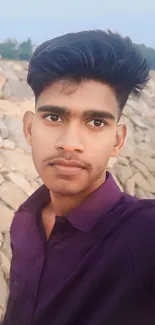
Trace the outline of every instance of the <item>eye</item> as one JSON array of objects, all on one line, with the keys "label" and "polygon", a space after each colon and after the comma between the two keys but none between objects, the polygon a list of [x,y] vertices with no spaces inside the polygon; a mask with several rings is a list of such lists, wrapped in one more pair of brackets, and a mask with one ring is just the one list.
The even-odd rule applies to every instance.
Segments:
[{"label": "eye", "polygon": [[94,127],[99,128],[100,128],[106,125],[107,124],[103,121],[98,119],[94,119],[96,120],[92,120],[88,122],[88,124]]},{"label": "eye", "polygon": [[62,122],[62,119],[57,115],[53,114],[49,114],[45,116],[44,116],[46,120],[54,122]]}]

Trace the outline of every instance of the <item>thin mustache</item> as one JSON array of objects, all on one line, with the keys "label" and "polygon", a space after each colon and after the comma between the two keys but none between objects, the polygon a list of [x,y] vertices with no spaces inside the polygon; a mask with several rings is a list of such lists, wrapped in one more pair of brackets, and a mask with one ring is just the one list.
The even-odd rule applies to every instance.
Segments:
[{"label": "thin mustache", "polygon": [[90,163],[89,165],[87,162],[86,162],[72,155],[72,156],[70,155],[66,156],[68,155],[64,156],[66,155],[60,155],[62,156],[57,156],[51,157],[51,156],[45,159],[45,163],[49,165],[49,164],[53,163],[58,160],[61,159],[65,160],[69,162],[70,161],[76,161],[84,167],[84,168],[91,169]]}]

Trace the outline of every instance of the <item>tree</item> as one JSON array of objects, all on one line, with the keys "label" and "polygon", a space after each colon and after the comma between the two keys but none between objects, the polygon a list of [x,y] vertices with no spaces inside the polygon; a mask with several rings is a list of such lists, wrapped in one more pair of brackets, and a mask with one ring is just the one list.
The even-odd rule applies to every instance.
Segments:
[{"label": "tree", "polygon": [[12,59],[14,60],[18,59],[18,46],[16,41],[14,40],[9,39],[4,42],[5,43],[0,43],[0,52],[1,56],[8,59]]},{"label": "tree", "polygon": [[32,43],[30,38],[27,39],[29,40],[22,42],[20,45],[19,43],[18,54],[20,60],[30,60],[30,59],[32,55],[33,49]]}]

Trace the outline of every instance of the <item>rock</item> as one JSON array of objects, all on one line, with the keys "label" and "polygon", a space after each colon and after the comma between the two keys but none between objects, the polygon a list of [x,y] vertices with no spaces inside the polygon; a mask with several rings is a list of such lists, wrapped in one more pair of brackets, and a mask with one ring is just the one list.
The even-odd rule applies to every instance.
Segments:
[{"label": "rock", "polygon": [[8,258],[4,255],[2,251],[0,251],[0,266],[2,270],[5,280],[8,281],[9,277],[10,269],[10,262]]},{"label": "rock", "polygon": [[0,90],[2,90],[4,86],[6,81],[6,77],[1,73],[0,74]]},{"label": "rock", "polygon": [[0,307],[0,325],[2,325],[3,315],[3,309],[4,308]]},{"label": "rock", "polygon": [[7,115],[20,116],[21,118],[22,114],[22,113],[19,106],[14,102],[12,102],[8,100],[0,99],[0,109],[2,112],[3,113],[4,111],[5,115]]},{"label": "rock", "polygon": [[131,115],[130,118],[135,125],[138,126],[143,129],[147,129],[147,125],[143,123],[141,117],[137,115]]},{"label": "rock", "polygon": [[3,148],[6,149],[11,150],[15,149],[15,143],[8,139],[4,139],[3,144]]},{"label": "rock", "polygon": [[20,174],[16,172],[11,172],[6,175],[6,178],[11,181],[23,190],[24,193],[29,196],[32,195],[32,194],[34,191],[27,180]]},{"label": "rock", "polygon": [[3,254],[7,257],[9,261],[11,261],[12,255],[12,251],[10,245],[10,234],[9,232],[5,232],[3,236],[3,242],[1,248],[1,252],[3,252]]},{"label": "rock", "polygon": [[146,193],[145,198],[152,199],[150,200],[155,200],[155,194],[153,194],[149,192],[144,192]]},{"label": "rock", "polygon": [[140,127],[135,125],[134,132],[138,132],[140,135],[144,137],[144,134],[149,130],[145,130],[141,128]]},{"label": "rock", "polygon": [[123,115],[127,116],[127,117],[135,114],[134,110],[131,106],[127,104],[124,109],[123,111]]},{"label": "rock", "polygon": [[111,172],[114,179],[119,188],[120,188],[121,192],[124,192],[124,190],[123,186],[122,186],[114,172]]},{"label": "rock", "polygon": [[137,143],[142,142],[144,138],[144,135],[140,134],[142,133],[136,132],[134,134],[134,138]]},{"label": "rock", "polygon": [[0,269],[0,307],[3,308],[5,307],[7,298],[7,285],[2,272],[1,267]]},{"label": "rock", "polygon": [[139,100],[137,100],[137,98],[130,96],[127,102],[127,105],[131,107],[133,108],[131,109],[135,109],[133,110],[137,112],[137,108]]},{"label": "rock", "polygon": [[27,71],[22,69],[23,70],[17,71],[16,70],[16,74],[19,80],[22,81],[24,80],[24,82],[27,78]]},{"label": "rock", "polygon": [[149,143],[150,143],[151,139],[150,141],[150,137],[149,139],[146,135],[144,138],[144,142]]},{"label": "rock", "polygon": [[146,197],[148,197],[148,199],[153,199],[154,200],[155,199],[155,195],[151,194],[153,193],[147,192],[146,193]]},{"label": "rock", "polygon": [[3,233],[4,233],[10,230],[11,223],[13,218],[14,214],[13,210],[9,209],[4,203],[0,201],[0,232]]},{"label": "rock", "polygon": [[145,102],[143,97],[141,97],[140,101],[139,99],[139,104],[137,108],[139,111],[142,117],[146,117],[150,115],[151,113],[151,111],[147,103]]},{"label": "rock", "polygon": [[145,117],[145,123],[147,127],[147,129],[149,129],[153,127],[154,127],[155,123],[155,116],[153,115],[153,111],[151,115],[152,116],[149,116]]},{"label": "rock", "polygon": [[155,173],[155,158],[152,158],[147,155],[148,156],[141,156],[139,157],[139,161],[143,163],[148,169],[149,171]]},{"label": "rock", "polygon": [[119,156],[118,159],[118,163],[119,163],[124,166],[129,166],[129,160],[125,157]]},{"label": "rock", "polygon": [[147,98],[152,97],[152,94],[150,92],[149,87],[146,87],[143,91],[143,93]]},{"label": "rock", "polygon": [[131,167],[133,166],[136,167],[137,171],[140,171],[143,175],[143,176],[147,178],[148,177],[150,177],[150,174],[146,166],[141,162],[137,160],[134,160]]},{"label": "rock", "polygon": [[155,150],[149,146],[147,146],[149,145],[145,143],[141,143],[137,145],[136,148],[137,156],[143,156],[147,154],[148,157],[154,157],[155,159]]},{"label": "rock", "polygon": [[2,247],[3,241],[3,236],[1,232],[0,233],[0,249]]},{"label": "rock", "polygon": [[3,139],[6,139],[8,136],[8,130],[4,122],[4,120],[0,120],[0,133]]},{"label": "rock", "polygon": [[31,149],[31,148],[26,142],[23,131],[23,125],[22,120],[18,117],[6,116],[4,121],[6,126],[9,131],[8,139],[14,142],[16,147],[17,147],[27,152],[29,151],[30,153]]},{"label": "rock", "polygon": [[122,185],[125,185],[127,181],[133,174],[133,172],[130,166],[116,165],[115,168],[115,172],[118,179]]},{"label": "rock", "polygon": [[140,199],[145,199],[146,197],[146,192],[140,188],[136,188],[135,191],[135,196]]},{"label": "rock", "polygon": [[[155,189],[155,177],[153,177],[153,176],[149,171],[149,175],[147,176],[147,180],[153,189]],[[151,192],[154,193],[154,191]]]},{"label": "rock", "polygon": [[151,185],[149,183],[140,172],[136,172],[134,175],[134,180],[136,185],[145,191],[153,193],[155,193],[155,188],[153,189]]},{"label": "rock", "polygon": [[5,118],[5,114],[0,111],[0,120],[3,120]]},{"label": "rock", "polygon": [[148,97],[154,97],[155,82],[153,79],[150,79],[147,86],[143,89],[143,93]]},{"label": "rock", "polygon": [[3,146],[3,140],[0,134],[0,148],[4,147]]},{"label": "rock", "polygon": [[133,196],[135,195],[135,183],[134,174],[132,177],[128,179],[125,185],[125,192],[130,195]]},{"label": "rock", "polygon": [[0,151],[0,169],[2,169],[4,167],[5,163],[5,158],[2,151]]},{"label": "rock", "polygon": [[3,153],[6,160],[6,164],[5,165],[8,171],[16,171],[21,174],[29,181],[30,181],[37,178],[38,176],[37,172],[35,169],[31,155],[24,152],[20,150],[16,149],[14,150],[4,150]]},{"label": "rock", "polygon": [[22,101],[19,101],[18,104],[21,110],[22,113],[23,111],[23,115],[27,110],[33,111],[31,112],[35,113],[35,100],[34,95],[31,99]]},{"label": "rock", "polygon": [[8,206],[12,209],[17,210],[22,203],[27,199],[27,195],[15,184],[11,182],[7,181],[6,182],[0,185],[0,197],[3,201]]},{"label": "rock", "polygon": [[22,80],[20,81],[17,77],[17,80],[8,80],[5,84],[3,91],[4,96],[8,98],[8,97],[12,97],[10,98],[20,100],[24,99],[28,99],[32,98],[33,94],[32,90],[31,89],[27,83],[26,80]]},{"label": "rock", "polygon": [[116,157],[112,157],[111,159],[110,157],[108,164],[108,168],[111,168],[109,169],[113,168],[113,167],[115,164],[117,160],[117,158]]},{"label": "rock", "polygon": [[[148,135],[147,133],[148,136],[151,140],[151,146],[154,150],[154,158],[155,156],[155,142],[154,131],[154,127],[152,131],[152,129],[150,129]],[[154,124],[155,126],[155,123]],[[150,148],[150,145],[149,146]]]},{"label": "rock", "polygon": [[30,180],[30,185],[33,190],[36,191],[39,187],[40,186],[36,180],[32,180],[31,182]]},{"label": "rock", "polygon": [[18,79],[14,71],[13,70],[11,62],[8,61],[4,62],[5,61],[1,62],[1,66],[3,70],[3,73],[6,79],[10,81],[18,81]]},{"label": "rock", "polygon": [[39,177],[37,177],[35,181],[37,182],[39,186],[42,186],[43,184],[43,182],[41,178]]},{"label": "rock", "polygon": [[3,176],[0,174],[0,185],[5,181]]},{"label": "rock", "polygon": [[136,153],[135,151],[134,155],[129,157],[129,161],[132,162],[137,160],[141,162],[143,165],[143,157],[145,157],[147,152],[147,157],[155,158],[155,151],[151,148],[145,143],[141,143],[139,146],[137,143],[136,149]]},{"label": "rock", "polygon": [[[149,107],[145,101],[143,97],[145,96],[142,95],[140,99],[137,100],[139,101],[137,101],[133,99],[129,100],[129,105],[131,105],[134,110],[134,114],[132,114],[133,116],[136,112],[136,115],[143,117],[148,116],[150,114],[150,110]],[[131,115],[130,113],[129,116]]]},{"label": "rock", "polygon": [[23,69],[21,65],[17,64],[15,65],[13,65],[13,69],[15,72],[20,71],[24,70]]}]

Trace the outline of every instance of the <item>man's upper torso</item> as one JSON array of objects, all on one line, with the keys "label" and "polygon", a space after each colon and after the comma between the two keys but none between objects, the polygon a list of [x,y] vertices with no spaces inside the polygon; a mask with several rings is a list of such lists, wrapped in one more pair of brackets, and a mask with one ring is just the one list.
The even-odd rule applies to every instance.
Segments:
[{"label": "man's upper torso", "polygon": [[108,174],[106,182],[86,199],[79,207],[75,209],[66,217],[56,217],[56,223],[47,242],[41,219],[41,211],[50,199],[48,191],[44,185],[36,192],[20,207],[15,216],[11,228],[11,241],[13,252],[10,283],[10,295],[4,325],[112,325],[117,324],[122,325],[136,325],[141,324],[151,325],[155,323],[155,200],[138,200],[120,192],[112,177]]}]

